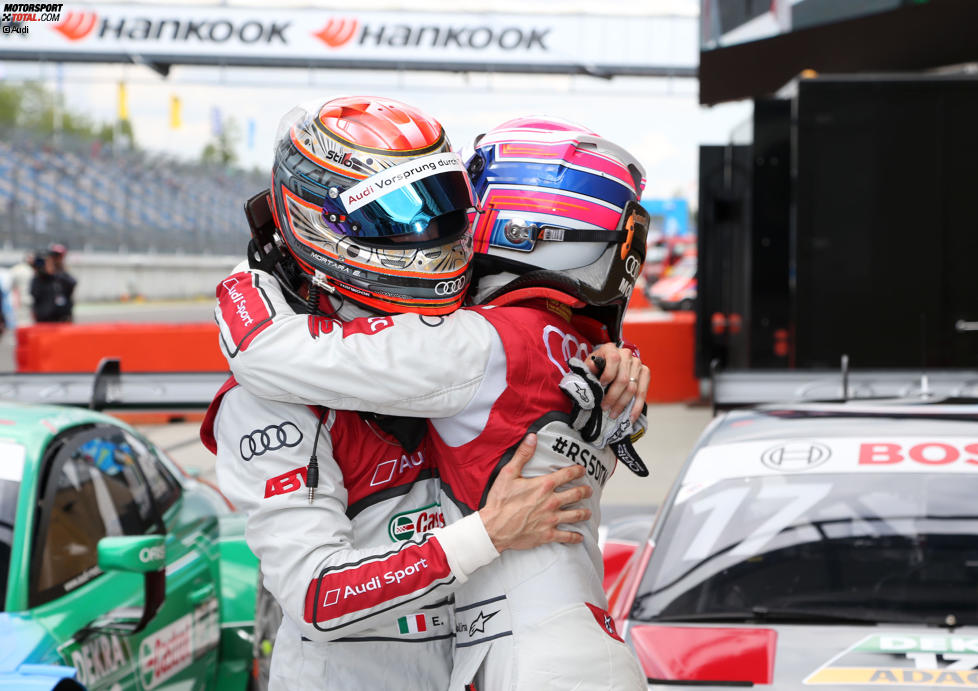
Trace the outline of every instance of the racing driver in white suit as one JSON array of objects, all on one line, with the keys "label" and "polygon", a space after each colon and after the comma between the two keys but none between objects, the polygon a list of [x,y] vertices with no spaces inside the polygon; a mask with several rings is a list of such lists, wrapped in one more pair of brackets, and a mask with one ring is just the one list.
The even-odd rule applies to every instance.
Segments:
[{"label": "racing driver in white suit", "polygon": [[[585,474],[581,467],[562,468],[545,477],[519,478],[521,467],[532,454],[532,443],[524,444],[514,463],[507,465],[479,513],[446,526],[439,500],[439,484],[424,420],[402,419],[258,399],[231,379],[223,386],[210,407],[200,430],[204,444],[218,455],[216,468],[221,489],[247,516],[248,545],[260,558],[264,584],[285,611],[274,647],[268,686],[277,689],[373,689],[402,687],[440,691],[449,687],[453,632],[449,594],[478,567],[495,559],[504,548],[526,549],[546,541],[581,542],[581,535],[556,527],[588,518],[587,508],[560,509],[589,495],[588,486],[552,491]],[[324,105],[312,127],[338,124],[372,126],[380,135],[357,134],[362,146],[370,144],[373,159],[394,165],[450,150],[439,124],[409,106],[379,99],[337,99]],[[465,213],[472,203],[460,164],[454,170],[427,180],[424,190],[438,192],[425,209],[432,217],[428,230],[455,259],[441,263],[446,271],[465,271],[472,255],[462,250],[472,244]],[[235,317],[241,326],[263,309],[257,273],[221,284],[231,298]],[[248,206],[250,220],[262,209],[270,221],[270,212],[261,195]],[[391,147],[393,156],[381,158],[378,147]],[[306,485],[319,490],[307,498]],[[458,226],[447,224],[454,212]]]},{"label": "racing driver in white suit", "polygon": [[[626,151],[589,131],[552,121],[526,120],[507,123],[481,139],[467,167],[480,203],[474,246],[485,262],[477,298],[487,304],[441,317],[405,314],[340,322],[330,316],[295,315],[272,277],[259,268],[235,273],[218,288],[217,318],[231,369],[242,386],[261,397],[311,405],[431,418],[431,446],[441,478],[448,524],[483,507],[501,467],[529,429],[540,437],[536,455],[525,468],[529,476],[561,467],[580,465],[594,494],[585,504],[593,518],[578,528],[584,542],[508,552],[475,573],[456,591],[453,690],[473,685],[481,691],[520,689],[645,689],[645,678],[605,610],[600,552],[597,547],[598,497],[618,457],[639,475],[647,473],[628,441],[642,404],[637,400],[610,426],[595,405],[602,392],[588,381],[581,365],[593,343],[619,337],[622,315],[644,255],[648,216],[637,203],[644,182],[641,166]],[[276,234],[252,259],[260,268],[282,267],[285,255],[330,296],[330,309],[340,311],[351,300],[379,311],[394,311],[384,300],[408,309],[432,302],[417,289],[427,256],[447,260],[419,224],[416,250],[399,280],[378,285],[363,259],[381,251],[382,243],[359,235],[370,221],[393,211],[408,223],[429,197],[416,189],[420,168],[395,167],[346,187],[335,178],[315,189],[307,160],[294,155],[297,139],[291,135],[278,147],[272,189]],[[634,359],[617,369],[629,377],[614,384],[632,393],[647,385],[648,370]],[[465,288],[468,276],[436,276],[435,299]],[[332,604],[318,593],[308,601],[315,622]],[[579,399],[575,407],[556,388],[560,382]],[[237,307],[242,299],[261,308],[242,316]],[[586,418],[583,433],[570,426]],[[254,287],[243,299],[239,285]]]}]

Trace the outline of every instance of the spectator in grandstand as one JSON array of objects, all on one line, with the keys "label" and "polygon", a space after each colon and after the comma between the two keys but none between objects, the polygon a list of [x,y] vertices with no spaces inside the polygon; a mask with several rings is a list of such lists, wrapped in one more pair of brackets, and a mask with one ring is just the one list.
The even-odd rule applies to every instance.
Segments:
[{"label": "spectator in grandstand", "polygon": [[65,265],[65,259],[67,251],[65,245],[58,243],[52,243],[49,248],[48,256],[50,257],[53,269],[53,274],[58,281],[62,284],[67,300],[69,317],[67,321],[73,321],[73,294],[77,281],[71,274],[67,272]]},{"label": "spectator in grandstand", "polygon": [[40,253],[35,257],[34,264],[36,271],[30,290],[33,301],[32,311],[35,322],[73,322],[73,291],[77,281],[64,270],[63,261],[63,252],[50,251],[45,254]]},{"label": "spectator in grandstand", "polygon": [[32,299],[30,291],[32,280],[35,274],[34,261],[35,255],[34,251],[27,251],[20,262],[13,265],[9,271],[11,286],[12,301],[17,317],[17,323],[25,323],[31,313]]},{"label": "spectator in grandstand", "polygon": [[4,275],[0,273],[0,336],[9,329],[13,328],[16,320],[10,300],[10,286],[9,271]]}]

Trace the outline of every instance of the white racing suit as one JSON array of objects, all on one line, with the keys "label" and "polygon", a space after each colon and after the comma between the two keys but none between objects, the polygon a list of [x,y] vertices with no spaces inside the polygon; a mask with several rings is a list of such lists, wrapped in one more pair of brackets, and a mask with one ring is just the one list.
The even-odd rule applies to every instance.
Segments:
[{"label": "white racing suit", "polygon": [[[250,548],[260,558],[264,585],[283,607],[283,619],[273,647],[270,688],[287,691],[328,688],[358,690],[405,688],[443,691],[449,687],[453,637],[452,610],[447,596],[475,569],[498,556],[478,515],[447,527],[439,502],[439,484],[426,437],[415,451],[406,451],[398,442],[358,414],[258,399],[231,380],[219,392],[202,424],[201,439],[218,456],[216,467],[220,488],[234,505],[248,514],[246,537]],[[316,437],[320,483],[310,505],[304,480]]]},{"label": "white racing suit", "polygon": [[219,285],[216,313],[223,348],[235,377],[255,395],[278,400],[431,418],[431,442],[447,499],[443,507],[449,524],[481,506],[496,475],[528,430],[538,432],[537,452],[524,469],[524,476],[537,476],[576,462],[588,470],[583,479],[595,490],[586,504],[592,511],[591,521],[570,527],[584,536],[582,545],[549,544],[530,550],[507,552],[456,590],[456,648],[451,689],[460,691],[473,680],[478,691],[557,689],[646,689],[646,681],[635,658],[618,636],[602,588],[603,563],[597,544],[600,491],[616,466],[613,452],[587,444],[569,424],[570,402],[558,388],[570,357],[586,358],[592,347],[563,317],[564,308],[542,300],[531,306],[465,308],[443,318],[409,314],[346,321],[293,313],[273,278],[259,271],[240,271]]}]

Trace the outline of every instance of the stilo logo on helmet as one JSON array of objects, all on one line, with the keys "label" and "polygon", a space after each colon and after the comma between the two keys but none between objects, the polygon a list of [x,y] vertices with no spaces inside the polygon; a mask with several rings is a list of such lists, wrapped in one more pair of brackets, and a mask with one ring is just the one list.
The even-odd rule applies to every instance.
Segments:
[{"label": "stilo logo on helmet", "polygon": [[411,312],[436,315],[448,313],[460,306],[467,288],[472,249],[467,212],[474,205],[462,164],[452,151],[439,123],[416,109],[389,99],[354,97],[338,99],[289,115],[277,147],[273,181],[276,223],[286,248],[306,276],[320,276],[337,295],[380,313]]}]

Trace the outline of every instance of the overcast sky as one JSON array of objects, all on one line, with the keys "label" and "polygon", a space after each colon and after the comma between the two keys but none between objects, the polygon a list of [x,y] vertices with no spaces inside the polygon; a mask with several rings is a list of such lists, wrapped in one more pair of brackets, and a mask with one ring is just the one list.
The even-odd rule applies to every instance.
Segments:
[{"label": "overcast sky", "polygon": [[[39,79],[56,89],[59,84],[70,107],[107,122],[116,117],[118,81],[126,81],[130,116],[140,147],[195,159],[211,135],[212,111],[215,107],[237,121],[241,135],[239,155],[243,165],[270,168],[272,143],[279,117],[293,105],[306,100],[348,94],[373,94],[395,98],[419,107],[441,120],[456,148],[507,118],[533,113],[557,116],[580,122],[633,151],[647,168],[647,197],[683,195],[695,206],[698,144],[727,142],[732,129],[747,119],[752,111],[748,102],[705,109],[698,105],[696,80],[622,77],[607,80],[586,76],[521,75],[280,69],[173,67],[167,79],[140,65],[64,65],[60,81],[55,64],[0,62],[0,78],[8,80]],[[629,13],[644,8],[680,13],[695,11],[698,0],[647,0],[640,2],[609,0],[607,6]],[[561,8],[581,13],[584,6],[573,2],[541,0],[528,6],[549,13]],[[178,130],[169,129],[169,102],[172,94],[181,98],[183,126]],[[466,9],[480,4],[466,0],[427,0],[422,8]],[[399,9],[404,3],[378,1],[358,4],[357,9]],[[253,140],[249,148],[249,122],[254,122]]]}]

